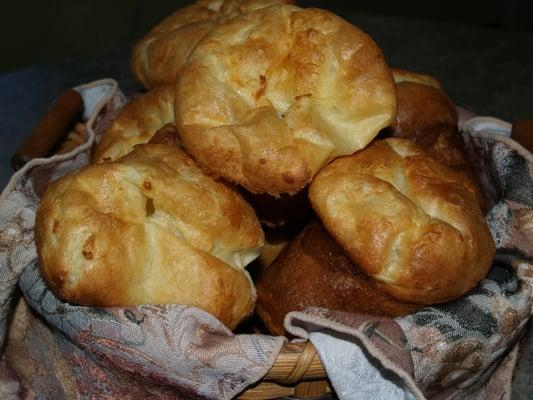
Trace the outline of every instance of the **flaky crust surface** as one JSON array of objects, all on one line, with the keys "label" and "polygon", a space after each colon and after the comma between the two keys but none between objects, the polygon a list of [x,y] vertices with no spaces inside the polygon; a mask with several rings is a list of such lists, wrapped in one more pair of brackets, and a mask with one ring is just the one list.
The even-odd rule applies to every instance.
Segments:
[{"label": "flaky crust surface", "polygon": [[174,124],[174,106],[175,88],[171,85],[167,85],[149,91],[136,97],[121,110],[117,116],[103,134],[100,141],[95,147],[92,156],[92,161],[96,163],[104,161],[114,161],[127,154],[132,151],[135,145],[149,142],[156,132],[168,124]]},{"label": "flaky crust surface", "polygon": [[127,156],[114,163],[94,164],[52,183],[42,199],[36,218],[36,240],[41,270],[48,285],[62,298],[74,303],[93,306],[121,306],[141,304],[183,304],[199,307],[211,313],[231,328],[252,312],[256,292],[244,267],[258,255],[264,239],[258,220],[251,208],[234,189],[205,175],[185,152],[175,147],[153,144],[138,147]]},{"label": "flaky crust surface", "polygon": [[487,274],[495,254],[495,246],[477,201],[475,190],[462,174],[437,162],[419,147],[408,139],[385,139],[351,156],[337,159],[321,171],[310,186],[309,194],[312,205],[327,229],[345,251],[349,258],[367,274],[381,284],[381,288],[400,301],[422,304],[429,304],[453,300],[473,289]]},{"label": "flaky crust surface", "polygon": [[381,129],[391,124],[396,112],[396,99],[394,83],[381,51],[368,35],[330,12],[314,9],[301,9],[287,5],[269,7],[236,17],[212,30],[193,51],[177,85],[176,122],[185,147],[205,169],[239,184],[254,193],[293,193],[305,186],[323,165],[336,156],[350,154],[367,145]]},{"label": "flaky crust surface", "polygon": [[291,0],[200,0],[178,10],[151,29],[149,33],[136,44],[132,54],[131,65],[133,73],[136,79],[147,88],[173,83],[178,79],[182,68],[192,50],[203,37],[213,28],[227,19],[240,14],[279,3],[292,4]]}]

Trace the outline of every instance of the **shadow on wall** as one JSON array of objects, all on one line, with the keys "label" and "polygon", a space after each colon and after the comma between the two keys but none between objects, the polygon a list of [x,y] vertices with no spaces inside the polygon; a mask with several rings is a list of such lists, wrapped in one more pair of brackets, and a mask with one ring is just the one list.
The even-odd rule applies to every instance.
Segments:
[{"label": "shadow on wall", "polygon": [[[67,58],[93,54],[112,47],[120,43],[133,42],[147,32],[151,27],[173,11],[192,2],[181,0],[165,0],[151,1],[147,0],[79,1],[58,0],[46,1],[34,1],[25,2],[6,1],[0,19],[0,37],[9,38],[0,44],[0,52],[5,56],[0,59],[0,72],[21,68],[31,65],[54,62]],[[360,0],[356,2],[342,1],[301,0],[297,3],[304,7],[316,7],[328,9],[340,15],[351,13],[370,13],[466,24],[497,28],[533,31],[533,1],[529,0],[474,0],[470,1],[458,0],[441,0],[430,2],[426,0],[407,0],[401,3],[382,0]]]}]

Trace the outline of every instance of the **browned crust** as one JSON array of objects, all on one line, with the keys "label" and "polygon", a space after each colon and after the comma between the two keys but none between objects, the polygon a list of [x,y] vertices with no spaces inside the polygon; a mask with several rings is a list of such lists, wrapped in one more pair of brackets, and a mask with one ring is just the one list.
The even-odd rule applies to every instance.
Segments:
[{"label": "browned crust", "polygon": [[213,28],[227,19],[240,14],[279,3],[294,4],[293,0],[201,0],[180,9],[173,13],[151,29],[149,33],[136,44],[132,52],[131,63],[132,72],[137,80],[147,88],[151,88],[176,82],[190,53],[202,38]]},{"label": "browned crust", "polygon": [[156,132],[166,125],[174,123],[174,102],[175,90],[173,85],[169,85],[156,88],[136,97],[121,110],[117,116],[103,134],[99,143],[96,144],[92,156],[92,162],[97,163],[105,161],[114,161],[131,152],[136,145],[149,142]]},{"label": "browned crust", "polygon": [[437,162],[419,147],[408,139],[387,139],[379,141],[352,156],[337,159],[321,171],[310,186],[309,193],[312,206],[329,232],[342,247],[351,260],[372,278],[380,282],[382,288],[398,300],[421,304],[431,304],[453,300],[473,289],[487,274],[495,253],[495,245],[476,198],[475,192],[462,174]]},{"label": "browned crust", "polygon": [[422,306],[397,301],[385,292],[379,289],[375,282],[353,264],[318,221],[312,221],[291,243],[265,271],[257,284],[257,297],[256,312],[271,332],[278,335],[284,335],[283,321],[286,314],[291,311],[300,311],[308,307],[318,307],[349,312],[367,313],[377,315],[398,316],[412,312]]},{"label": "browned crust", "polygon": [[181,304],[199,307],[211,313],[231,328],[252,313],[255,296],[255,290],[244,267],[257,256],[265,238],[254,211],[234,189],[204,174],[189,156],[177,147],[145,143],[117,162],[94,164],[57,180],[50,184],[42,199],[36,218],[36,241],[41,271],[47,283],[58,296],[73,303],[94,306],[121,306],[145,304]]},{"label": "browned crust", "polygon": [[396,85],[398,100],[398,111],[396,119],[390,128],[391,135],[395,137],[409,138],[425,150],[438,161],[461,172],[465,177],[465,182],[469,182],[470,187],[475,189],[476,196],[483,210],[485,206],[485,199],[478,185],[472,168],[463,149],[462,139],[458,131],[458,113],[455,104],[443,90],[420,83],[405,81]]},{"label": "browned crust", "polygon": [[318,170],[335,157],[352,153],[368,144],[381,129],[393,121],[396,111],[395,86],[381,51],[368,35],[328,11],[284,6],[273,6],[236,17],[217,27],[204,37],[191,54],[177,85],[176,121],[184,146],[207,171],[241,185],[251,192],[278,195],[282,193],[296,193],[309,183]]}]

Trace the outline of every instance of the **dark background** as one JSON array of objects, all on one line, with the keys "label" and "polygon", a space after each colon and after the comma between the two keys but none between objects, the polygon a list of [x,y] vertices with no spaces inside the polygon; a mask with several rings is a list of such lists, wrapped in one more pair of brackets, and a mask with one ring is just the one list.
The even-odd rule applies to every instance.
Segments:
[{"label": "dark background", "polygon": [[[446,91],[456,103],[480,115],[488,115],[511,121],[533,116],[533,0],[440,0],[436,1],[408,0],[393,2],[383,0],[325,1],[299,0],[302,7],[313,6],[327,9],[343,16],[372,36],[381,47],[390,65],[430,74],[440,79]],[[106,77],[116,78],[125,94],[134,94],[140,87],[133,79],[127,61],[131,52],[131,45],[164,17],[189,2],[177,0],[99,0],[87,1],[48,0],[40,1],[3,1],[0,16],[0,181],[0,190],[4,187],[12,173],[9,161],[11,156],[40,119],[54,99],[66,88]],[[512,400],[531,400],[533,391],[533,329],[530,330],[513,386]]]},{"label": "dark background", "polygon": [[[0,43],[0,73],[33,65],[51,63],[70,58],[98,54],[121,43],[131,43],[138,39],[165,16],[190,2],[181,0],[98,0],[90,1],[86,0],[74,1],[70,0],[20,1],[4,2],[0,16],[0,35],[3,39]],[[404,17],[422,20],[448,22],[456,24],[488,27],[501,30],[533,31],[533,0],[440,0],[436,1],[420,0],[405,0],[401,2],[394,2],[382,0],[361,0],[349,2],[331,0],[327,1],[302,0],[297,3],[304,7],[312,6],[328,9],[341,15],[352,12],[369,14]]]}]

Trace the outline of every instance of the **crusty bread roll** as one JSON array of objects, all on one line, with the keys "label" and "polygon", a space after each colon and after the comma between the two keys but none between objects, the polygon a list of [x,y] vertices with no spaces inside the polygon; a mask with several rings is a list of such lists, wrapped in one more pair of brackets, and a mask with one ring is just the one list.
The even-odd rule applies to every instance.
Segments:
[{"label": "crusty bread roll", "polygon": [[376,283],[351,262],[342,249],[331,237],[319,221],[313,220],[302,231],[277,257],[262,273],[257,283],[257,292],[256,313],[271,333],[284,336],[283,320],[288,312],[302,310],[308,307],[317,307],[350,312],[396,316],[407,314],[423,306],[398,301],[377,287]]},{"label": "crusty bread roll", "polygon": [[455,168],[471,168],[462,148],[462,143],[458,130],[458,111],[453,101],[443,90],[439,81],[431,76],[393,68],[392,70],[396,85],[398,104],[398,111],[395,120],[389,129],[392,136],[397,137],[409,138],[431,154],[434,158],[448,166]]},{"label": "crusty bread roll", "polygon": [[51,183],[43,197],[36,218],[36,240],[41,270],[47,283],[58,296],[73,303],[94,306],[119,306],[168,303],[190,305],[205,309],[232,329],[253,311],[255,296],[255,289],[244,267],[258,255],[265,238],[255,213],[234,188],[217,181],[203,173],[186,153],[177,147],[154,144],[144,144],[116,162],[91,165]]},{"label": "crusty bread roll", "polygon": [[489,270],[495,253],[495,245],[476,198],[476,190],[470,181],[456,171],[437,162],[411,140],[390,138],[377,142],[368,148],[349,157],[337,159],[321,171],[310,186],[309,195],[313,207],[328,231],[343,248],[349,258],[367,274],[380,283],[383,289],[398,300],[421,304],[441,303],[458,298],[476,286]]},{"label": "crusty bread roll", "polygon": [[309,189],[311,203],[325,229],[318,223],[311,224],[274,260],[257,283],[258,295],[256,310],[267,326],[275,333],[281,333],[283,318],[287,312],[313,306],[349,311],[393,316],[406,314],[426,305],[451,301],[465,294],[476,286],[487,274],[495,253],[495,246],[469,180],[465,180],[462,174],[437,162],[409,139],[394,139],[378,140],[365,149],[349,156],[336,159],[317,174]]},{"label": "crusty bread roll", "polygon": [[390,129],[394,137],[400,137],[409,138],[427,151],[439,161],[451,167],[462,168],[469,166],[468,162],[464,153],[458,131],[458,113],[454,103],[445,92],[440,89],[420,83],[405,81],[397,84],[398,108],[398,114]]},{"label": "crusty bread roll", "polygon": [[175,89],[173,85],[167,85],[149,91],[136,97],[121,110],[117,116],[103,134],[101,140],[95,147],[92,156],[92,161],[95,163],[104,161],[112,161],[116,160],[132,151],[135,145],[149,142],[156,132],[168,124],[174,124],[174,103]]},{"label": "crusty bread roll", "polygon": [[485,200],[472,167],[463,149],[463,142],[458,130],[458,114],[456,106],[449,96],[441,89],[428,84],[408,74],[402,82],[397,83],[398,112],[395,120],[388,130],[389,134],[394,137],[409,138],[425,150],[438,161],[457,170],[464,175],[464,179],[471,181],[471,187],[476,188],[476,197],[483,210],[485,206]]},{"label": "crusty bread roll", "polygon": [[337,156],[349,154],[367,145],[380,131],[394,120],[397,108],[394,81],[381,51],[368,35],[330,12],[314,9],[303,10],[293,6],[281,5],[260,9],[234,18],[210,31],[192,52],[178,82],[176,101],[176,123],[185,147],[204,169],[241,185],[253,193],[295,193],[304,187],[322,166]]},{"label": "crusty bread roll", "polygon": [[199,0],[177,11],[152,28],[149,33],[136,44],[132,54],[131,65],[133,73],[136,79],[147,88],[151,88],[176,82],[183,66],[192,50],[203,37],[214,27],[227,19],[240,14],[279,3],[292,4],[293,0]]}]

